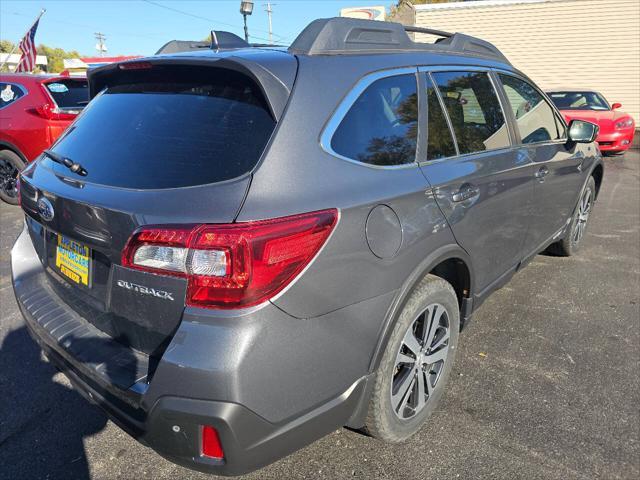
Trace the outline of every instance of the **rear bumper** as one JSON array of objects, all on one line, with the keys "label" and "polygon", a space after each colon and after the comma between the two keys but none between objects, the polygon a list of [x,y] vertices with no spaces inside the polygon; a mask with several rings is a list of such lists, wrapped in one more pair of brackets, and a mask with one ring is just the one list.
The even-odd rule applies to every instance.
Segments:
[{"label": "rear bumper", "polygon": [[[47,287],[44,269],[25,230],[12,249],[12,277],[15,295],[31,335],[57,367],[63,371],[83,396],[101,407],[114,422],[134,437],[173,462],[198,470],[225,475],[239,475],[262,467],[347,424],[366,400],[369,380],[368,366],[378,328],[374,321],[370,323],[371,332],[364,331],[361,323],[353,324],[356,318],[371,319],[378,310],[383,317],[390,294],[313,319],[295,319],[270,304],[258,310],[243,313],[243,318],[229,316],[222,318],[188,311],[162,358],[154,369],[149,368],[153,360],[138,352],[114,345],[115,341],[89,324]],[[222,462],[200,457],[201,425],[212,425],[218,432],[226,456]],[[300,347],[313,335],[316,344]],[[351,330],[356,331],[362,345],[357,345]],[[89,349],[97,358],[86,358],[87,344]]]},{"label": "rear bumper", "polygon": [[632,128],[627,130],[616,131],[612,133],[604,134],[599,134],[596,140],[598,142],[600,150],[606,152],[621,151],[625,151],[632,146],[635,129]]},{"label": "rear bumper", "polygon": [[[311,412],[289,421],[278,424],[271,423],[245,407],[234,403],[203,400],[172,396],[165,396],[159,399],[148,413],[140,411],[140,415],[133,415],[112,397],[111,393],[88,380],[58,350],[47,343],[32,328],[32,324],[28,322],[30,334],[43,350],[51,363],[64,372],[75,388],[84,398],[100,407],[114,423],[138,440],[172,462],[203,472],[232,476],[248,473],[271,463],[346,424],[358,405],[365,391],[369,378],[359,379],[344,393]],[[216,429],[224,449],[225,460],[219,461],[200,456],[200,429],[202,425],[211,425]]]}]

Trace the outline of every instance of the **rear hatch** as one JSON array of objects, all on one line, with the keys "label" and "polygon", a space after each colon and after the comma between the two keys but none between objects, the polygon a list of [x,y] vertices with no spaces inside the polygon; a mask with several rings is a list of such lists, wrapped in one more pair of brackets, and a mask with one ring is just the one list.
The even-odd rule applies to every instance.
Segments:
[{"label": "rear hatch", "polygon": [[146,61],[123,69],[116,67],[99,76],[99,93],[51,149],[55,156],[71,159],[86,169],[86,175],[78,175],[46,154],[22,173],[21,200],[34,246],[46,270],[47,281],[61,299],[90,323],[122,344],[154,357],[161,355],[179,325],[185,304],[186,282],[183,278],[160,275],[122,267],[122,254],[129,237],[142,226],[233,222],[249,187],[251,172],[258,162],[276,126],[274,114],[262,85],[245,73],[226,66],[182,64],[178,62],[155,63]]}]

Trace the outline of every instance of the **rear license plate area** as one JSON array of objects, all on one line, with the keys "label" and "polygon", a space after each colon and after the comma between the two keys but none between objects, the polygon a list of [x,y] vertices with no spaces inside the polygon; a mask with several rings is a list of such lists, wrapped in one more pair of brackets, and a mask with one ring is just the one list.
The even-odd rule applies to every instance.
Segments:
[{"label": "rear license plate area", "polygon": [[56,271],[71,283],[89,288],[91,287],[91,277],[92,265],[91,250],[86,246],[81,243],[60,234],[55,234],[54,239],[54,264]]}]

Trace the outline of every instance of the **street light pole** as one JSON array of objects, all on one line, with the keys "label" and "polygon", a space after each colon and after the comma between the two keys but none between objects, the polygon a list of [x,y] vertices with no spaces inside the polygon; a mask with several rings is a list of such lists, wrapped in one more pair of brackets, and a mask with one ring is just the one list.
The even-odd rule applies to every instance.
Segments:
[{"label": "street light pole", "polygon": [[243,16],[244,24],[244,30],[245,40],[248,44],[249,40],[249,37],[247,23],[247,16],[252,14],[253,8],[253,1],[249,0],[241,0],[240,12]]}]

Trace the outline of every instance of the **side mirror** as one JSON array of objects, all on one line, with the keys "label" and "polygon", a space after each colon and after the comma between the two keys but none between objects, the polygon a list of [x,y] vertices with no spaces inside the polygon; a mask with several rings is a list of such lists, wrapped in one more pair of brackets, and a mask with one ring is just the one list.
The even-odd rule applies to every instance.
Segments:
[{"label": "side mirror", "polygon": [[615,110],[618,109],[622,107],[622,104],[620,103],[613,103],[611,107],[613,109],[611,110]]},{"label": "side mirror", "polygon": [[573,120],[569,123],[568,136],[569,141],[579,143],[591,143],[596,139],[599,129],[597,125],[586,121],[578,120]]}]

